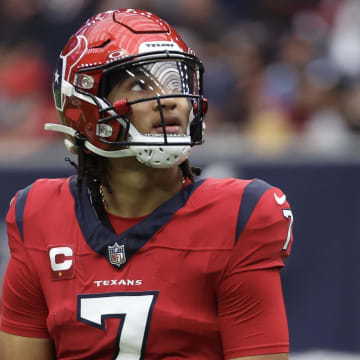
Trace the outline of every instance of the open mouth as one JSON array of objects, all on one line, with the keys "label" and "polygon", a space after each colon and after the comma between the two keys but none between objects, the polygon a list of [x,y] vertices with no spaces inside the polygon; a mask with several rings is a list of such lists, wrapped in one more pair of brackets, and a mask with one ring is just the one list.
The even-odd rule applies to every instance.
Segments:
[{"label": "open mouth", "polygon": [[[164,118],[165,128],[166,134],[179,134],[181,131],[181,125],[180,120],[176,117],[166,117]],[[163,127],[161,121],[160,121],[156,123],[155,123],[152,130],[152,133],[159,134],[163,134],[164,132]]]},{"label": "open mouth", "polygon": [[[170,126],[165,126],[166,135],[167,134],[179,134],[180,130],[180,126],[176,125],[168,125]],[[154,127],[153,129],[153,133],[158,134],[163,134],[164,131],[163,130],[162,126],[158,126],[160,127]]]}]

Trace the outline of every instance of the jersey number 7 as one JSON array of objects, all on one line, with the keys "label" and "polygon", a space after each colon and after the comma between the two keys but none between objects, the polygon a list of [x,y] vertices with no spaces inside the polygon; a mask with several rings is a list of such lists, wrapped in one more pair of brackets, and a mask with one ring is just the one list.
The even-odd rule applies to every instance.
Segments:
[{"label": "jersey number 7", "polygon": [[105,330],[106,326],[105,322],[107,318],[121,318],[118,332],[117,333],[116,346],[113,359],[118,360],[140,360],[144,358],[145,349],[147,336],[153,310],[158,295],[158,291],[150,291],[146,292],[132,292],[78,295],[78,320],[94,327]]},{"label": "jersey number 7", "polygon": [[289,224],[288,229],[286,240],[282,249],[284,251],[286,251],[291,239],[292,233],[292,228],[294,219],[292,211],[289,209],[283,209],[283,216],[287,219],[289,220]]}]

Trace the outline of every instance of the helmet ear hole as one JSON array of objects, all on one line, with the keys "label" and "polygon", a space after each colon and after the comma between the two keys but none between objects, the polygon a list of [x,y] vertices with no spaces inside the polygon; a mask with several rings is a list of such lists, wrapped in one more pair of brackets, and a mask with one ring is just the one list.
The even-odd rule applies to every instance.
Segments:
[{"label": "helmet ear hole", "polygon": [[79,120],[82,114],[82,110],[77,108],[66,108],[65,111],[65,116],[67,119],[71,119],[74,123],[77,123]]}]

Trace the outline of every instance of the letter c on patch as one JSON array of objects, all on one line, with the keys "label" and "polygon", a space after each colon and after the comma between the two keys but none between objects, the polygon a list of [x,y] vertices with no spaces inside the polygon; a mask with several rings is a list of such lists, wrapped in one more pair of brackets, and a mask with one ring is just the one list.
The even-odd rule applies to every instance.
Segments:
[{"label": "letter c on patch", "polygon": [[50,261],[52,270],[55,271],[62,271],[69,270],[72,266],[72,260],[65,260],[61,262],[57,263],[56,260],[56,256],[61,255],[66,256],[64,257],[69,257],[73,256],[73,250],[69,247],[56,247],[50,249],[49,252]]}]

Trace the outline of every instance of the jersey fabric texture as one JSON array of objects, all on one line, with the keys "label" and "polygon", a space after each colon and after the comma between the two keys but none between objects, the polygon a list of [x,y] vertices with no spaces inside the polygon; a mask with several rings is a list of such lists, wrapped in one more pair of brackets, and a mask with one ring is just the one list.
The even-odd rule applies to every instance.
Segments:
[{"label": "jersey fabric texture", "polygon": [[275,197],[282,198],[283,192],[261,180],[215,179],[210,178],[189,184],[149,215],[136,221],[134,225],[119,234],[100,222],[92,205],[86,188],[78,195],[75,176],[67,179],[41,179],[17,193],[6,216],[11,257],[4,281],[1,330],[16,335],[31,337],[50,337],[54,343],[57,359],[141,359],[150,360],[167,359],[220,360],[252,355],[289,352],[288,330],[279,272],[289,254],[292,242],[290,208],[287,201],[277,202]]}]

